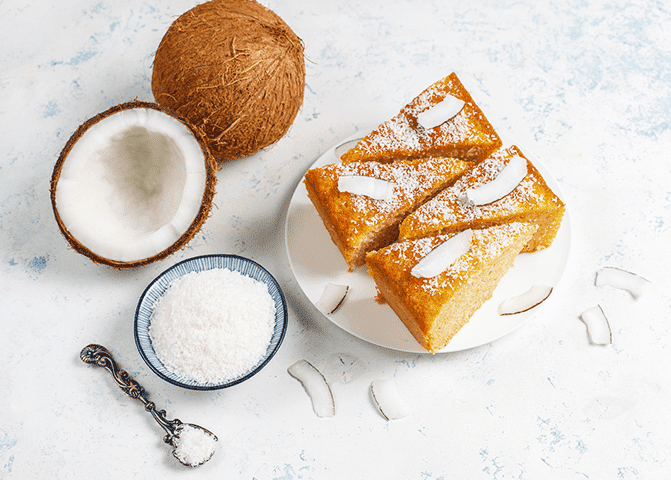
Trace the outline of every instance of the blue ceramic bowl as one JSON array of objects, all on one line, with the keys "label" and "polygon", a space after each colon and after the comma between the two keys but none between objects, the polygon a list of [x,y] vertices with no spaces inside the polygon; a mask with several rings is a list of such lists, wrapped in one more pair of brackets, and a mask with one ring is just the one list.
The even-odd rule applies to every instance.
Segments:
[{"label": "blue ceramic bowl", "polygon": [[[179,262],[162,273],[150,283],[141,296],[135,314],[135,341],[140,354],[149,367],[162,379],[177,386],[195,390],[212,390],[225,388],[241,383],[259,372],[270,360],[278,350],[284,338],[287,326],[287,309],[285,297],[278,283],[270,273],[258,264],[248,259],[234,255],[215,254],[196,257]],[[220,384],[203,384],[182,378],[167,369],[156,356],[149,335],[149,326],[154,304],[164,293],[172,281],[188,273],[204,271],[217,268],[235,271],[266,284],[269,292],[275,303],[276,310],[274,331],[264,357],[252,369],[236,378]]]}]

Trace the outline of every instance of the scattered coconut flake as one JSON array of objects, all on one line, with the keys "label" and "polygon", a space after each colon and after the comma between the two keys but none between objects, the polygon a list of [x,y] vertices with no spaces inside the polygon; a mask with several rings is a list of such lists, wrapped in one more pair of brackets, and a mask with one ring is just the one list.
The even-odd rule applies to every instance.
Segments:
[{"label": "scattered coconut flake", "polygon": [[455,116],[464,108],[465,102],[450,95],[447,95],[443,100],[417,116],[418,123],[425,129],[428,130],[436,127],[449,120]]},{"label": "scattered coconut flake", "polygon": [[545,285],[536,285],[531,287],[528,291],[519,295],[510,298],[504,301],[498,306],[498,313],[501,315],[510,315],[525,312],[535,307],[547,299],[553,290],[552,287]]},{"label": "scattered coconut flake", "polygon": [[470,247],[473,233],[471,229],[467,229],[450,238],[432,250],[419,261],[411,270],[411,275],[421,278],[431,278],[443,272],[461,256],[467,252]]},{"label": "scattered coconut flake", "polygon": [[184,464],[189,466],[196,467],[206,462],[214,455],[218,438],[202,428],[188,424],[182,424],[177,431],[177,435],[174,442],[175,448],[173,455]]},{"label": "scattered coconut flake", "polygon": [[328,356],[325,360],[325,365],[322,370],[325,377],[330,384],[339,383],[348,383],[360,377],[366,370],[366,366],[364,361],[351,355],[344,353],[339,353]]},{"label": "scattered coconut flake", "polygon": [[640,276],[634,273],[614,267],[603,267],[597,274],[595,282],[595,286],[609,286],[627,291],[636,299],[646,290],[651,282]]},{"label": "scattered coconut flake", "polygon": [[372,382],[370,387],[371,395],[379,411],[384,418],[388,420],[396,420],[409,415],[412,412],[402,398],[398,390],[397,385],[394,379],[377,379]]},{"label": "scattered coconut flake", "polygon": [[323,314],[328,315],[334,313],[341,307],[348,293],[349,289],[349,285],[343,285],[328,283],[325,287],[323,292],[319,300],[314,304]]},{"label": "scattered coconut flake", "polygon": [[485,205],[491,203],[504,197],[510,193],[517,187],[527,174],[527,161],[516,154],[505,167],[499,173],[495,179],[485,184],[475,188],[469,189],[459,195],[458,200],[462,206],[468,206]]},{"label": "scattered coconut flake", "polygon": [[612,343],[612,334],[609,323],[601,307],[598,305],[583,312],[580,317],[585,324],[587,328],[588,335],[591,343],[595,345],[608,345]]},{"label": "scattered coconut flake", "polygon": [[335,404],[333,395],[329,385],[322,373],[319,370],[306,360],[299,360],[288,368],[288,373],[301,382],[308,395],[311,399],[314,411],[318,417],[331,417],[335,415]]},{"label": "scattered coconut flake", "polygon": [[364,195],[377,200],[390,200],[394,192],[395,183],[377,178],[360,175],[344,175],[339,178],[338,185],[339,192],[348,192],[353,194]]}]

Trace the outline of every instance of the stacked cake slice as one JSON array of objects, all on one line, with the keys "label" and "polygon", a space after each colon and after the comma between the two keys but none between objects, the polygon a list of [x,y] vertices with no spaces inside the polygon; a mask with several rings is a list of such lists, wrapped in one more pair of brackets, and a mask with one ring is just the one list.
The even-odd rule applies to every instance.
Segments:
[{"label": "stacked cake slice", "polygon": [[426,276],[414,272],[415,268],[427,255],[438,247],[454,238],[454,235],[441,235],[396,243],[369,254],[366,259],[366,263],[380,293],[421,345],[432,353],[446,346],[456,333],[467,323],[470,318],[491,295],[502,277],[509,269],[522,248],[529,242],[538,226],[528,223],[513,222],[482,229],[472,230],[472,237],[460,255],[437,274]]},{"label": "stacked cake slice", "polygon": [[[464,174],[455,184],[443,190],[434,198],[414,211],[404,219],[400,227],[400,239],[407,240],[433,235],[456,233],[467,228],[483,228],[513,221],[531,222],[539,226],[538,231],[522,251],[531,252],[550,246],[553,241],[560,226],[564,210],[563,202],[554,194],[536,168],[515,145],[506,149],[499,150]],[[511,162],[519,159],[523,160],[524,175],[511,191],[492,189],[493,195],[504,193],[501,198],[495,199],[485,198],[479,202],[473,203],[467,199],[469,192],[475,192],[486,185],[491,186],[501,173]]]},{"label": "stacked cake slice", "polygon": [[432,353],[443,348],[491,295],[520,252],[531,252],[550,246],[561,224],[565,206],[548,186],[536,168],[515,145],[503,150],[500,138],[454,73],[428,88],[402,109],[398,115],[382,124],[342,156],[343,162],[309,170],[304,180],[309,197],[350,269],[366,264],[379,292],[378,300],[389,304],[420,344]]},{"label": "stacked cake slice", "polygon": [[[459,160],[431,157],[417,160],[401,160],[388,163],[360,162],[333,164],[310,170],[305,175],[305,185],[309,196],[330,234],[332,241],[336,244],[351,270],[364,264],[366,253],[395,242],[398,237],[399,225],[404,218],[437,193],[454,182],[468,167],[467,163]],[[384,190],[379,195],[372,191],[377,188]],[[365,179],[380,180],[375,183]]]},{"label": "stacked cake slice", "polygon": [[[430,86],[407,105],[393,118],[383,123],[342,156],[342,162],[371,160],[384,162],[400,158],[415,158],[431,155],[460,158],[469,161],[480,161],[503,144],[496,132],[456,75],[452,74]],[[438,115],[444,112],[442,122],[434,126],[436,120],[422,125],[423,115],[429,115],[438,109]]]}]

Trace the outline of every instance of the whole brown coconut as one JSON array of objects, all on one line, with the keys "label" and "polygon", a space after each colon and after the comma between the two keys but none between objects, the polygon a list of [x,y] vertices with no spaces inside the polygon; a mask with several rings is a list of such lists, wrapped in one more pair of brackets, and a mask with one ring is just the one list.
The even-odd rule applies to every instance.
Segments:
[{"label": "whole brown coconut", "polygon": [[169,28],[156,51],[152,79],[152,92],[157,103],[178,113],[204,133],[214,157],[220,162],[248,156],[274,143],[284,136],[293,122],[303,102],[305,79],[305,65],[302,40],[275,13],[252,0],[213,0],[197,6],[182,15]]}]

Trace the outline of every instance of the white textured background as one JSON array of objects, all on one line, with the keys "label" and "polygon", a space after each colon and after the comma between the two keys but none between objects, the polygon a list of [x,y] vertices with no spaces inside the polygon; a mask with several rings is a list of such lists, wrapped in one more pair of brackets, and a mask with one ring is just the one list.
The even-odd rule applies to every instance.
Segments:
[{"label": "white textured background", "polygon": [[[671,149],[671,9],[665,1],[521,1],[269,0],[262,2],[281,16],[305,42],[307,61],[305,103],[288,135],[268,151],[225,165],[218,175],[217,208],[190,246],[158,264],[123,273],[95,265],[68,248],[54,221],[48,194],[51,172],[59,152],[78,124],[115,104],[134,99],[153,101],[150,88],[153,53],[172,20],[196,4],[189,1],[0,0],[0,479],[147,478],[342,479],[346,478],[451,479],[667,479],[671,470],[669,297]],[[319,317],[292,277],[284,246],[284,219],[290,197],[308,165],[339,140],[390,117],[421,90],[452,71],[458,73],[495,127],[539,156],[560,183],[570,209],[574,233],[570,266],[542,314],[519,330],[491,344],[460,353],[434,356],[405,354],[368,345]],[[290,325],[281,351],[259,375],[231,389],[206,393],[184,391],[160,381],[141,360],[133,341],[133,316],[139,294],[158,273],[179,260],[204,253],[236,253],[260,262],[281,282],[290,305]],[[204,425],[219,435],[221,449],[207,465],[189,472],[169,455],[160,429],[137,401],[125,396],[105,370],[84,365],[77,357],[81,348],[94,341],[106,346],[169,416]],[[326,371],[340,352],[361,359],[366,369],[354,382],[334,384],[338,413],[333,419],[317,419],[301,386],[285,372],[290,363],[304,357]],[[414,415],[389,424],[375,411],[367,392],[371,379],[394,376]],[[630,269],[654,281],[650,293],[636,302],[625,292],[593,285],[594,275],[603,264]],[[610,347],[590,346],[579,313],[600,302],[612,322],[614,342]]]}]

